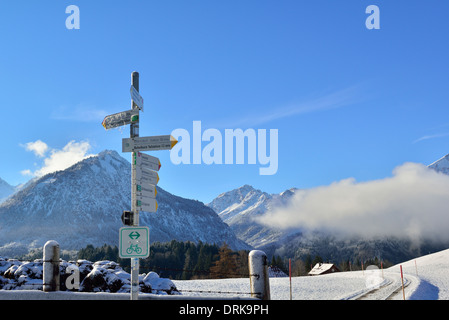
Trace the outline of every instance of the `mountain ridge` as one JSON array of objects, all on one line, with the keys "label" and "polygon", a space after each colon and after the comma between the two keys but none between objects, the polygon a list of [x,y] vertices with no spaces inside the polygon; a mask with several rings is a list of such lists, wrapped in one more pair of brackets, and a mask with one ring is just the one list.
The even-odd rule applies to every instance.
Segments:
[{"label": "mountain ridge", "polygon": [[[97,155],[83,160],[67,169],[51,173],[33,180],[0,205],[0,254],[25,254],[30,250],[42,246],[49,239],[59,241],[61,249],[76,250],[91,244],[100,246],[104,244],[118,245],[118,231],[122,226],[121,215],[124,210],[130,210],[131,196],[131,164],[115,151],[105,150]],[[163,242],[171,240],[216,243],[221,245],[225,240],[230,247],[237,250],[250,248],[247,244],[236,238],[233,232],[216,214],[213,210],[207,207],[201,202],[180,197],[171,194],[158,186],[157,200],[159,205],[157,213],[141,212],[140,217],[140,225],[150,227],[150,240]]]},{"label": "mountain ridge", "polygon": [[[279,255],[300,258],[304,258],[307,254],[316,255],[324,255],[330,258],[345,259],[358,255],[371,256],[383,256],[391,261],[400,261],[400,259],[410,258],[423,252],[445,249],[446,244],[434,243],[423,241],[420,247],[416,247],[412,242],[393,237],[381,239],[343,238],[339,236],[317,231],[303,230],[299,228],[287,230],[283,230],[258,223],[257,218],[265,214],[272,208],[277,208],[288,204],[289,199],[294,195],[306,191],[301,189],[291,188],[279,194],[269,194],[245,184],[241,187],[227,192],[223,192],[209,203],[207,205],[216,211],[219,216],[231,227],[239,238],[257,249],[263,250],[269,255]],[[427,166],[427,167],[442,173],[449,174],[449,154]],[[393,248],[397,249],[397,255],[394,251]]]},{"label": "mountain ridge", "polygon": [[0,179],[0,204],[16,191],[16,187],[13,186],[8,183],[1,178]]}]

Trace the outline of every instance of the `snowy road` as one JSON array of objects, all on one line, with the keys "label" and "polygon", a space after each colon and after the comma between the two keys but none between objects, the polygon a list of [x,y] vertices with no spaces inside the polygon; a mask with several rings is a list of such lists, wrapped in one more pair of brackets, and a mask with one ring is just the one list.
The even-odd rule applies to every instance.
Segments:
[{"label": "snowy road", "polygon": [[[359,293],[356,293],[355,296],[349,297],[352,300],[403,300],[404,296],[402,288],[402,283],[398,275],[391,275],[389,274],[384,277],[380,283],[371,287],[367,288]],[[412,282],[414,284],[420,280],[409,276],[404,278],[404,291],[406,297],[410,295],[410,288],[416,286],[411,286]]]},{"label": "snowy road", "polygon": [[[296,277],[292,278],[292,300],[403,300],[401,277],[400,279],[400,273],[395,270],[385,270],[383,274],[381,270],[374,271],[365,271],[343,272],[329,275],[310,277]],[[250,297],[249,292],[249,279],[224,279],[222,280],[202,280],[174,281],[175,285],[184,295],[195,296],[225,296],[229,294],[237,295],[243,297]],[[270,278],[270,285],[271,299],[276,300],[290,300],[290,283],[288,278]],[[404,277],[405,297],[409,299],[423,281],[410,273]]]}]

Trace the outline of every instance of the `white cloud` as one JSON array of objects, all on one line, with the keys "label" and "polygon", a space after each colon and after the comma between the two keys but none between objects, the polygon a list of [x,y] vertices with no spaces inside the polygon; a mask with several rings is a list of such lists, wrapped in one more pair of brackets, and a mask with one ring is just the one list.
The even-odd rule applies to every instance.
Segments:
[{"label": "white cloud", "polygon": [[33,176],[33,174],[31,170],[27,169],[23,170],[21,172],[22,175],[27,176]]},{"label": "white cloud", "polygon": [[412,142],[415,143],[426,140],[432,139],[445,137],[449,136],[449,133],[442,133],[440,134],[426,135],[419,138]]},{"label": "white cloud", "polygon": [[[48,155],[43,161],[43,165],[38,169],[33,172],[28,169],[20,171],[24,175],[29,175],[39,177],[49,173],[65,169],[86,158],[93,156],[87,152],[91,147],[88,141],[75,142],[76,141],[72,140],[65,146],[60,150],[56,149],[52,149],[47,153]],[[43,150],[38,148],[27,148],[28,151],[33,151],[37,155],[43,157],[43,152],[42,155],[36,151],[36,149],[40,151]],[[27,143],[26,146],[30,144],[33,146],[42,144],[36,144],[39,140],[35,142]]]},{"label": "white cloud", "polygon": [[301,191],[297,193],[288,207],[267,213],[258,220],[262,223],[286,229],[291,228],[322,229],[335,231],[340,233],[363,236],[367,238],[382,236],[389,236],[406,237],[417,240],[424,237],[440,240],[449,240],[449,211],[449,176],[439,173],[420,164],[407,163],[394,169],[393,177],[366,182],[357,183],[353,178],[343,180],[329,185]]},{"label": "white cloud", "polygon": [[37,156],[42,157],[44,156],[48,149],[48,145],[40,140],[36,140],[38,141],[26,143],[24,147],[25,147],[26,150],[34,152]]}]

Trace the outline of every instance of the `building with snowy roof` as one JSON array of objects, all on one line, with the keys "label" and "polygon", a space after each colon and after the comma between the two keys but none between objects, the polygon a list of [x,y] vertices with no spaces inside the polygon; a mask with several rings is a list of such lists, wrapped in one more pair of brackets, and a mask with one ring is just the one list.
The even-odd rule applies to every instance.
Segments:
[{"label": "building with snowy roof", "polygon": [[308,275],[312,276],[319,275],[328,274],[336,272],[340,272],[340,269],[339,271],[338,267],[331,263],[317,263],[308,274]]}]

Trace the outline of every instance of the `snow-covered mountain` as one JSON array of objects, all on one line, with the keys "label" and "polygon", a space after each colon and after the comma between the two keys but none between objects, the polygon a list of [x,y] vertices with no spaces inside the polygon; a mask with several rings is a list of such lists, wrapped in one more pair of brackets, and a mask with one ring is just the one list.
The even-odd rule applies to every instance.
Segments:
[{"label": "snow-covered mountain", "polygon": [[444,173],[449,175],[449,154],[446,155],[428,166],[429,168],[433,169],[438,172]]},{"label": "snow-covered mountain", "polygon": [[[65,170],[52,173],[32,181],[0,205],[0,254],[11,255],[27,253],[29,249],[42,247],[49,239],[58,241],[62,250],[72,250],[82,248],[89,244],[100,246],[104,244],[118,245],[119,229],[122,225],[121,216],[123,210],[130,210],[131,196],[131,164],[115,151],[104,151],[96,156],[88,158]],[[249,249],[248,245],[237,238],[230,228],[209,208],[201,202],[178,197],[158,187],[157,201],[159,206],[157,213],[141,212],[140,217],[140,226],[150,226],[150,242],[172,240],[214,243],[221,244],[225,241],[232,249]]]},{"label": "snow-covered mountain", "polygon": [[[245,185],[237,189],[222,193],[207,205],[216,211],[219,216],[229,225],[240,239],[258,249],[264,250],[269,256],[273,254],[303,259],[307,255],[318,255],[336,261],[351,258],[382,257],[392,262],[396,262],[418,256],[424,253],[445,249],[449,244],[426,241],[422,241],[419,246],[412,245],[410,241],[393,237],[380,239],[342,238],[331,234],[315,231],[308,231],[299,229],[286,231],[260,224],[255,218],[263,215],[270,210],[287,205],[292,195],[305,191],[293,188],[278,194],[271,194],[255,189],[251,186]],[[428,167],[442,173],[449,174],[449,154],[428,166]]]},{"label": "snow-covered mountain", "polygon": [[291,197],[298,189],[293,188],[285,191],[279,194],[269,194],[256,189],[249,185],[245,185],[237,189],[227,192],[221,194],[207,205],[215,211],[233,230],[238,237],[254,247],[260,247],[278,241],[281,237],[285,235],[284,231],[268,227],[257,222],[254,218],[263,215],[269,210],[287,205]]},{"label": "snow-covered mountain", "polygon": [[15,192],[15,187],[12,186],[7,183],[7,182],[0,178],[0,203],[2,202],[8,197]]}]

